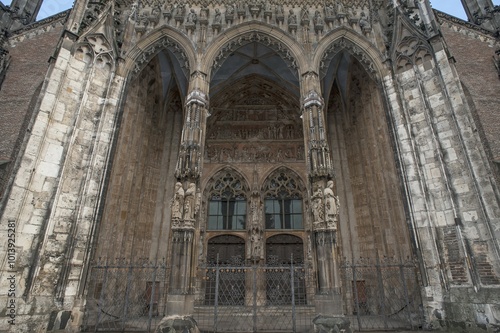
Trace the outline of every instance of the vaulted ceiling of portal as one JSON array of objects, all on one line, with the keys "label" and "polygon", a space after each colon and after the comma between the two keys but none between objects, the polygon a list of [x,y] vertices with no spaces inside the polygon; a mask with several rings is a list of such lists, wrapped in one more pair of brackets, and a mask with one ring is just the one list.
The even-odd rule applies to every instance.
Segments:
[{"label": "vaulted ceiling of portal", "polygon": [[[246,91],[252,86],[254,94],[257,90],[268,91],[262,97],[269,99],[270,89],[266,86],[261,86],[266,80],[272,89],[276,88],[282,93],[286,95],[286,99],[298,99],[300,94],[298,77],[296,69],[290,68],[278,52],[258,42],[252,42],[238,48],[232,52],[223,60],[223,64],[212,76],[210,89],[211,99],[212,103],[218,103],[214,97],[222,92],[226,92],[232,90],[233,93]],[[256,80],[260,81],[252,84],[251,80]],[[284,96],[279,98],[283,101]]]}]

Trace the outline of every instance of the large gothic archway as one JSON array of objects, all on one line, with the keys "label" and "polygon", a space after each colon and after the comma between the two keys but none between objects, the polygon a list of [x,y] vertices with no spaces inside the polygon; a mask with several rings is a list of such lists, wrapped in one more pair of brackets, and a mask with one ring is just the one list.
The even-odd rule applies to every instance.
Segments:
[{"label": "large gothic archway", "polygon": [[174,172],[180,144],[181,130],[183,122],[183,104],[188,84],[186,73],[186,64],[179,62],[179,57],[166,45],[164,49],[148,55],[150,60],[130,71],[127,88],[123,95],[124,99],[120,127],[115,139],[115,147],[110,170],[106,196],[96,237],[97,244],[94,257],[118,257],[134,260],[141,258],[148,258],[152,261],[166,257],[169,243],[161,240],[169,238],[171,189],[175,181],[171,176]]}]

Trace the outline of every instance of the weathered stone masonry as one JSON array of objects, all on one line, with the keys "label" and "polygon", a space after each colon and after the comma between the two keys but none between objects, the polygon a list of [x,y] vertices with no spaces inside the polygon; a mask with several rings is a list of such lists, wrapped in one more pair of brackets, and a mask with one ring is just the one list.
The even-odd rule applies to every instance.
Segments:
[{"label": "weathered stone masonry", "polygon": [[[166,258],[172,272],[167,299],[167,314],[192,314],[196,298],[203,294],[197,268],[207,257],[209,240],[223,234],[220,230],[210,230],[206,221],[209,198],[202,195],[221,173],[238,174],[255,217],[244,229],[225,232],[249,241],[244,259],[262,264],[265,260],[256,241],[281,233],[259,225],[264,184],[281,172],[297,183],[303,208],[303,230],[287,231],[304,243],[305,260],[313,275],[307,281],[315,291],[316,311],[343,311],[340,279],[339,258],[413,257],[418,265],[425,320],[423,327],[491,331],[500,324],[500,196],[495,178],[496,140],[494,129],[495,81],[482,99],[475,80],[459,62],[463,56],[457,48],[457,65],[450,53],[458,43],[456,24],[441,16],[441,28],[428,1],[351,1],[335,2],[336,15],[324,3],[306,2],[233,4],[222,1],[208,4],[189,1],[179,3],[115,1],[75,1],[40,93],[25,148],[14,173],[1,214],[0,236],[7,240],[9,223],[15,223],[16,261],[9,266],[7,243],[0,247],[0,302],[16,301],[16,326],[9,325],[7,317],[0,319],[0,330],[34,332],[46,330],[51,315],[72,312],[64,327],[79,331],[87,299],[88,269],[95,258],[119,256],[132,261],[143,257],[153,261]],[[319,213],[328,185],[338,198],[340,210],[334,220]],[[15,274],[16,297],[7,296],[10,275]],[[484,32],[481,43],[498,46],[498,40]],[[182,215],[173,205],[177,193],[183,197]],[[255,230],[260,238],[250,237]]]}]

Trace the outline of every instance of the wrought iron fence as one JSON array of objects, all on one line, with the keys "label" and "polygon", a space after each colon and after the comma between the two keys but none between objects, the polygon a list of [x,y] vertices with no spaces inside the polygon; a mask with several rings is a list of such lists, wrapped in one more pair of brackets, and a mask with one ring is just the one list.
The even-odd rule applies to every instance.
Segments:
[{"label": "wrought iron fence", "polygon": [[313,290],[306,290],[306,268],[302,265],[296,265],[292,263],[287,265],[249,266],[214,265],[205,267],[205,297],[203,303],[196,306],[194,316],[202,332],[305,332],[310,331],[315,313],[313,302],[311,301]]},{"label": "wrought iron fence", "polygon": [[143,261],[131,263],[123,260],[116,260],[112,262],[101,262],[91,265],[87,293],[87,299],[82,331],[88,332],[111,331],[129,331],[152,332],[165,313],[165,305],[167,270],[165,263],[154,263]]},{"label": "wrought iron fence", "polygon": [[420,286],[418,282],[417,270],[415,264],[411,261],[398,261],[388,258],[381,260],[377,258],[374,262],[366,259],[362,259],[355,263],[345,262],[341,265],[345,291],[344,292],[346,312],[351,321],[352,327],[358,331],[378,329],[390,330],[399,329],[415,330],[421,328],[423,321],[423,313]]}]

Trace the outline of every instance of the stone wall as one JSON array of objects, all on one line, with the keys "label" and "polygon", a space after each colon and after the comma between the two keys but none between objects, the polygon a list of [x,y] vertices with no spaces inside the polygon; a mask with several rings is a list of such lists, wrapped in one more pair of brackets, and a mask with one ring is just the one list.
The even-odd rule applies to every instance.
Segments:
[{"label": "stone wall", "polygon": [[8,49],[10,56],[9,67],[3,83],[0,89],[0,132],[2,136],[0,143],[0,161],[7,161],[5,165],[0,165],[0,211],[11,173],[16,163],[17,156],[22,147],[26,132],[30,130],[30,124],[34,112],[39,103],[39,93],[42,88],[49,64],[49,59],[54,53],[62,31],[62,20],[47,24],[16,34],[8,40],[10,45]]}]

